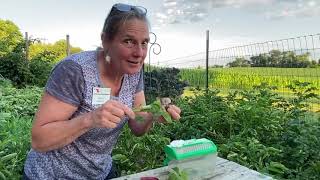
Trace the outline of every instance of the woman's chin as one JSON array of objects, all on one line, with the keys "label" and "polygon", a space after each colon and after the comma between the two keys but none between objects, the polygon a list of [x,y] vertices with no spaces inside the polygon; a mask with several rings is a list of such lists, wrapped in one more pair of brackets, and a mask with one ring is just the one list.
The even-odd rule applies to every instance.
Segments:
[{"label": "woman's chin", "polygon": [[143,67],[140,66],[138,67],[132,68],[132,67],[127,69],[126,73],[129,74],[133,74],[138,73],[141,69]]}]

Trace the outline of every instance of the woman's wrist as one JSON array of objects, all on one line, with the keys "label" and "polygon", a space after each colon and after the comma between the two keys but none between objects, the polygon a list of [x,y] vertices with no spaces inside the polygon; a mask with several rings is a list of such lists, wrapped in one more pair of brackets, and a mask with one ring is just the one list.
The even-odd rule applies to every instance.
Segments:
[{"label": "woman's wrist", "polygon": [[94,118],[93,120],[94,116],[92,111],[84,115],[83,115],[82,119],[83,117],[82,123],[83,121],[83,127],[86,129],[91,129],[93,126]]}]

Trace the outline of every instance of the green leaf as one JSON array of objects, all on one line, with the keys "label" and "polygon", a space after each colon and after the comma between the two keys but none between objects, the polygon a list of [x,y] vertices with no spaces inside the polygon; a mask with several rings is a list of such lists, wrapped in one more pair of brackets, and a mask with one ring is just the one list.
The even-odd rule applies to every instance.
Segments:
[{"label": "green leaf", "polygon": [[[134,112],[149,112],[153,114],[154,118],[155,119],[160,118],[158,117],[163,116],[166,121],[170,123],[172,123],[173,122],[170,115],[168,113],[161,105],[160,99],[154,100],[151,104],[143,106],[138,107],[133,109]],[[141,118],[136,117],[138,118],[135,120],[141,121]]]},{"label": "green leaf", "polygon": [[0,171],[0,179],[5,180],[6,180],[6,178],[4,174]]},{"label": "green leaf", "polygon": [[173,122],[171,116],[166,112],[162,111],[161,114],[168,123],[172,123]]},{"label": "green leaf", "polygon": [[121,154],[117,154],[112,156],[112,160],[117,161],[122,161],[127,159],[127,157],[125,155]]},{"label": "green leaf", "polygon": [[17,153],[13,153],[9,154],[5,156],[1,157],[0,161],[1,160],[3,162],[10,160],[17,156]]}]

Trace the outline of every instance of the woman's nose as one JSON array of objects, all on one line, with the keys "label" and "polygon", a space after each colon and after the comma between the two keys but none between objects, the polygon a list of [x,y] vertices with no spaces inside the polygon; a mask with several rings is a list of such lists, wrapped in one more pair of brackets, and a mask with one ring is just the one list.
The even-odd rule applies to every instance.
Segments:
[{"label": "woman's nose", "polygon": [[143,56],[143,55],[145,51],[145,49],[140,45],[136,45],[134,48],[134,56],[138,56],[139,57]]}]

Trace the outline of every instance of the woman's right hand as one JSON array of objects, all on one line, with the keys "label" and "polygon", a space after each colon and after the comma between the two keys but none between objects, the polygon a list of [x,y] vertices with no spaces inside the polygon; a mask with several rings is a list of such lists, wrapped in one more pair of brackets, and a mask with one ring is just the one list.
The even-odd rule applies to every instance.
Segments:
[{"label": "woman's right hand", "polygon": [[127,106],[118,101],[114,100],[109,100],[94,111],[90,112],[91,114],[92,127],[109,128],[114,128],[120,123],[122,118],[123,118],[127,115],[130,119],[135,119],[135,113]]}]

